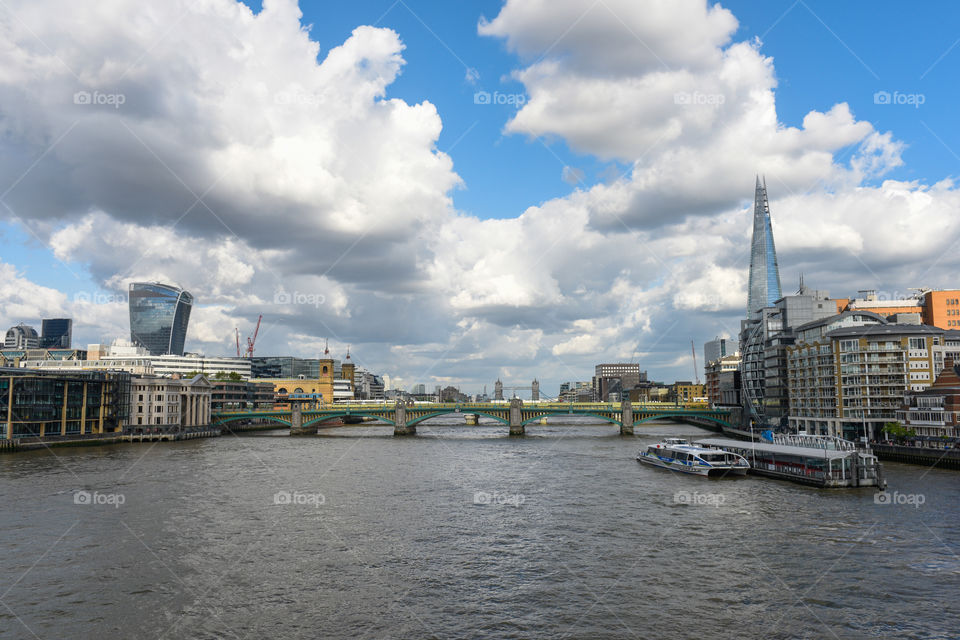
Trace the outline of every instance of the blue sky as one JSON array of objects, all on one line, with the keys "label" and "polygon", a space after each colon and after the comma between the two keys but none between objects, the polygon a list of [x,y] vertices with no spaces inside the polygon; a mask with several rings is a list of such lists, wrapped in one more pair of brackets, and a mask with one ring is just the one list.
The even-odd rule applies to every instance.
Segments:
[{"label": "blue sky", "polygon": [[[888,1],[878,3],[780,0],[760,2],[743,0],[718,4],[730,9],[741,23],[733,40],[762,39],[762,54],[773,57],[777,73],[777,108],[782,124],[798,127],[810,109],[826,110],[838,102],[847,102],[857,118],[868,120],[907,144],[904,166],[883,177],[933,182],[960,174],[960,133],[955,115],[960,99],[960,86],[954,81],[960,60],[959,4],[947,1],[923,3],[921,12],[915,4]],[[374,24],[396,30],[405,44],[406,66],[389,93],[412,103],[427,100],[436,105],[445,125],[437,146],[453,156],[456,170],[465,181],[465,188],[454,192],[455,205],[463,211],[482,218],[516,217],[528,206],[569,193],[573,187],[561,178],[564,165],[583,170],[587,185],[602,180],[604,171],[622,172],[624,166],[570,151],[563,139],[535,140],[501,133],[515,109],[510,105],[475,105],[473,97],[477,89],[522,95],[525,87],[510,76],[522,63],[499,39],[477,35],[477,21],[495,17],[502,3],[498,0],[461,2],[376,0],[356,3],[302,2],[301,6],[312,37],[326,50],[341,43],[358,24]],[[875,91],[923,94],[925,101],[920,107],[874,104]],[[479,71],[475,86],[464,80],[467,67]],[[260,3],[247,2],[257,11]]]},{"label": "blue sky", "polygon": [[[77,294],[121,292],[131,278],[165,279],[189,287],[200,302],[187,346],[210,353],[227,352],[234,329],[265,313],[265,350],[311,356],[327,339],[406,383],[459,381],[479,386],[496,378],[556,382],[585,377],[596,360],[638,360],[658,378],[690,377],[689,342],[735,333],[745,298],[748,215],[755,171],[767,174],[785,292],[803,270],[809,284],[843,297],[865,287],[898,292],[914,286],[954,287],[957,189],[927,187],[960,174],[960,131],[957,126],[960,5],[775,0],[721,4],[739,23],[717,22],[718,5],[690,0],[661,4],[645,0],[529,0],[300,2],[301,21],[291,0],[250,4],[256,20],[234,13],[231,0],[216,0],[213,13],[179,0],[149,10],[131,0],[127,23],[100,6],[83,10],[92,29],[74,29],[59,0],[13,1],[18,20],[0,24],[20,55],[0,60],[0,120],[4,127],[0,216],[3,322],[75,314],[79,344],[125,333],[124,305],[76,306]],[[121,87],[130,94],[125,108],[99,111],[63,103],[58,96]],[[729,102],[714,112],[675,105],[674,89],[723,92]],[[268,99],[293,87],[319,95],[332,89],[343,103],[277,105]],[[279,286],[325,301],[293,310],[275,306]],[[320,67],[334,47],[349,62],[349,74]],[[316,61],[304,59],[302,25],[321,50]],[[395,103],[385,108],[365,92],[374,85]],[[503,37],[478,34],[482,19],[494,21]],[[248,101],[254,87],[268,92],[265,107]],[[478,104],[478,91],[501,97],[501,104]],[[763,57],[771,58],[775,89],[764,71]],[[211,102],[211,91],[228,93],[225,102]],[[891,96],[893,104],[876,103],[877,92]],[[521,123],[536,134],[508,131]],[[642,60],[650,49],[662,65]],[[392,54],[404,59],[397,76]]]}]

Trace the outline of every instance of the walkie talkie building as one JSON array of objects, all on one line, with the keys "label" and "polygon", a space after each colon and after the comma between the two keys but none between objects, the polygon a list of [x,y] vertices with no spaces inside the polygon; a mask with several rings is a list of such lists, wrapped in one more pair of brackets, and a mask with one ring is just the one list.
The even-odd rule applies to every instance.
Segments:
[{"label": "walkie talkie building", "polygon": [[173,286],[156,283],[130,283],[129,288],[129,305],[131,341],[147,349],[151,355],[183,355],[186,334],[194,297],[188,292]]}]

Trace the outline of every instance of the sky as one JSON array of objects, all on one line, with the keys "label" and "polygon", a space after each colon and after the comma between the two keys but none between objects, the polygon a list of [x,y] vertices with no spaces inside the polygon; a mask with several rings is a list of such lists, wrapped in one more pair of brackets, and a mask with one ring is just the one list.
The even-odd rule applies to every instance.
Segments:
[{"label": "sky", "polygon": [[549,396],[566,380],[588,380],[597,362],[636,362],[656,380],[692,379],[695,372],[689,343],[735,336],[745,311],[754,176],[766,177],[784,293],[796,291],[798,280],[841,298],[869,288],[891,298],[910,294],[910,287],[958,288],[960,126],[956,121],[960,7],[952,2],[924,2],[921,11],[897,2],[629,0],[523,0],[315,2],[210,0],[168,2],[31,0],[0,4],[0,326],[73,316],[75,346],[129,336],[126,290],[130,281],[152,280],[183,286],[196,297],[186,349],[211,355],[230,355],[263,314],[256,354],[316,357],[325,344],[399,386],[453,384],[472,394],[497,380],[522,387],[536,377]]}]

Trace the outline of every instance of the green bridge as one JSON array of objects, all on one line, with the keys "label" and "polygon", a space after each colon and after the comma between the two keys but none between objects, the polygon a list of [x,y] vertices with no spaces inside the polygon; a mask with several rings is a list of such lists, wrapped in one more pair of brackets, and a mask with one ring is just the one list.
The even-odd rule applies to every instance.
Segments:
[{"label": "green bridge", "polygon": [[254,420],[271,421],[279,425],[289,427],[291,435],[314,435],[322,423],[339,418],[354,417],[369,417],[394,426],[394,435],[414,435],[418,423],[440,416],[455,414],[485,416],[508,426],[510,435],[524,435],[526,425],[553,416],[569,415],[590,416],[619,426],[621,435],[632,435],[635,425],[654,420],[675,419],[702,426],[732,427],[731,412],[725,409],[694,408],[667,404],[634,404],[627,401],[619,403],[525,403],[518,399],[507,402],[454,403],[341,404],[317,407],[308,402],[293,402],[288,410],[272,410],[216,411],[212,413],[212,425],[226,426],[233,422]]}]

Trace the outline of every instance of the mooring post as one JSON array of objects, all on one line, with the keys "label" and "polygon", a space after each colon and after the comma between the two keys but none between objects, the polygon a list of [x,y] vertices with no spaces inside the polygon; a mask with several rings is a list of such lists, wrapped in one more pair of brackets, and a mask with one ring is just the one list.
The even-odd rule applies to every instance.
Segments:
[{"label": "mooring post", "polygon": [[632,405],[628,396],[621,401],[621,418],[620,435],[634,435],[634,421]]},{"label": "mooring post", "polygon": [[525,435],[525,429],[523,424],[522,411],[522,401],[518,398],[513,398],[510,403],[509,416],[509,435],[514,436],[521,436]]},{"label": "mooring post", "polygon": [[398,436],[415,435],[416,431],[416,425],[407,425],[406,409],[406,405],[401,402],[397,402],[395,409],[395,414],[394,418],[395,422],[394,435]]}]

